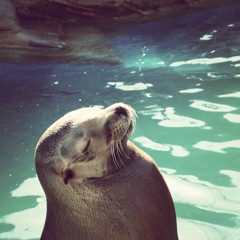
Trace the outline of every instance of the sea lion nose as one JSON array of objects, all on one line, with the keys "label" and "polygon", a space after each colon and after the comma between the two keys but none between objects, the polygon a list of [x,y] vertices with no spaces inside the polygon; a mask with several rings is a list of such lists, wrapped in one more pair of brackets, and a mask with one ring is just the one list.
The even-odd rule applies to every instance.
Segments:
[{"label": "sea lion nose", "polygon": [[125,108],[124,108],[120,106],[118,107],[116,107],[115,112],[115,114],[119,115],[123,115],[127,117],[128,115],[128,114]]}]

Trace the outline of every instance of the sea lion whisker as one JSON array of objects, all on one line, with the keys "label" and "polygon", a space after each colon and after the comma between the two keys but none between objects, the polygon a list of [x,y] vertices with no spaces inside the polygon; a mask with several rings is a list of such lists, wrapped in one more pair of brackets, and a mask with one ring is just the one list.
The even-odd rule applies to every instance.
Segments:
[{"label": "sea lion whisker", "polygon": [[113,161],[113,162],[115,166],[114,155],[114,150],[112,145],[111,144],[110,151],[111,149],[111,154]]},{"label": "sea lion whisker", "polygon": [[124,151],[122,144],[122,142],[119,142],[119,145],[120,151],[124,157],[125,157],[129,159],[131,159],[129,157]]},{"label": "sea lion whisker", "polygon": [[124,170],[124,174],[129,178],[131,178],[131,174],[128,168],[126,163],[123,161],[121,155],[120,157],[120,153],[125,159],[126,155],[121,152],[120,149],[121,142],[117,143],[116,144],[118,151],[119,160],[121,161],[121,166],[122,166],[121,170]]},{"label": "sea lion whisker", "polygon": [[117,145],[119,154],[121,154],[122,157],[127,158],[129,158],[127,156],[124,152],[122,148],[121,142],[120,141]]},{"label": "sea lion whisker", "polygon": [[120,150],[119,145],[116,141],[116,150],[118,157],[118,158],[120,162],[119,165],[120,163],[122,167],[125,168],[125,164],[123,160],[122,159],[121,154],[123,157],[123,155]]},{"label": "sea lion whisker", "polygon": [[115,151],[114,144],[111,146],[111,150],[113,162],[116,168],[118,169],[119,167],[116,157]]},{"label": "sea lion whisker", "polygon": [[122,160],[120,155],[119,154],[119,150],[117,142],[114,142],[113,147],[114,145],[114,153],[116,165],[117,169],[122,170],[124,167],[124,162]]}]

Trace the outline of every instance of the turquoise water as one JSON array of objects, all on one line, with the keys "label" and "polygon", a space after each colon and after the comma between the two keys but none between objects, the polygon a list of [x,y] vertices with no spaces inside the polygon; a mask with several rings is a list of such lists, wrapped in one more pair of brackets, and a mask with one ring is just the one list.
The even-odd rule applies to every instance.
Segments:
[{"label": "turquoise water", "polygon": [[124,64],[115,66],[101,65],[88,65],[82,66],[71,64],[20,64],[0,63],[0,102],[1,106],[0,131],[1,135],[0,144],[1,148],[0,171],[0,239],[39,239],[45,217],[45,197],[36,177],[34,166],[34,149],[38,139],[44,130],[53,122],[68,111],[84,106],[95,105],[107,106],[120,101],[132,105],[138,113],[137,128],[131,140],[154,158],[164,175],[174,199],[178,220],[178,229],[180,240],[240,240],[240,234],[240,28],[240,4],[234,4],[227,7],[186,14],[174,18],[120,27],[115,31],[107,29],[108,41],[112,48],[122,56]]}]

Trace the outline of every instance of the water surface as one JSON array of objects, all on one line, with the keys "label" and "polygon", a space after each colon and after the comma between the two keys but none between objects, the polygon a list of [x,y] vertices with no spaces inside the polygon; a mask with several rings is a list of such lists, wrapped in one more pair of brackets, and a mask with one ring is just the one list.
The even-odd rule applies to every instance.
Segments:
[{"label": "water surface", "polygon": [[138,114],[136,131],[131,140],[154,158],[164,175],[172,193],[177,211],[179,236],[181,240],[240,240],[240,66],[240,3],[216,9],[185,14],[174,18],[149,22],[116,28],[115,32],[108,30],[108,43],[123,57],[123,64],[118,66],[96,65],[52,64],[48,63],[28,64],[20,64],[0,63],[0,108],[1,114],[0,125],[1,143],[0,228],[0,239],[39,239],[45,217],[45,197],[36,177],[34,163],[34,148],[42,132],[53,122],[67,112],[80,107],[92,105],[107,106],[115,102],[124,102],[133,106]]}]

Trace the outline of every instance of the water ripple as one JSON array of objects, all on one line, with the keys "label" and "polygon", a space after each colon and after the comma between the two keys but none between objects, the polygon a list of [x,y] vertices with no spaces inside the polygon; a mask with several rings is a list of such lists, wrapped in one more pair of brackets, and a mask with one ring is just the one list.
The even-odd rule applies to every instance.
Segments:
[{"label": "water ripple", "polygon": [[182,240],[192,240],[194,235],[194,240],[223,240],[223,239],[230,240],[239,240],[239,229],[235,228],[236,229],[224,227],[213,224],[205,223],[200,221],[185,219],[178,219],[178,229],[182,229],[179,232],[179,239]]},{"label": "water ripple", "polygon": [[240,98],[240,92],[235,92],[233,93],[220,95],[217,97],[222,98]]},{"label": "water ripple", "polygon": [[20,201],[21,197],[33,196],[36,196],[36,206],[31,208],[9,214],[9,215],[4,216],[0,219],[0,223],[10,224],[14,225],[14,229],[7,232],[0,233],[0,239],[38,239],[41,234],[43,224],[44,224],[46,209],[46,203],[44,193],[40,184],[37,177],[33,178],[29,178],[24,181],[19,187],[11,192],[12,197],[17,197]]},{"label": "water ripple", "polygon": [[124,82],[108,82],[107,87],[114,86],[115,86],[115,88],[120,90],[127,91],[133,91],[146,90],[148,88],[153,86],[153,84],[149,83],[143,83],[141,82],[132,84],[132,85],[129,84],[125,85]]},{"label": "water ripple", "polygon": [[[202,209],[219,213],[228,213],[236,215],[240,218],[240,195],[235,193],[240,193],[240,173],[235,171],[225,170],[221,170],[219,173],[227,176],[231,179],[232,185],[231,187],[218,186],[205,181],[199,180],[197,177],[188,175],[175,175],[171,169],[161,169],[171,191],[173,198],[176,202],[183,203],[187,203],[195,206]],[[240,221],[238,224],[240,225]]]},{"label": "water ripple", "polygon": [[170,64],[170,67],[179,67],[185,65],[194,65],[198,64],[203,65],[208,65],[220,63],[232,62],[236,62],[240,61],[240,56],[234,56],[227,58],[223,57],[209,58],[203,58],[193,59],[185,61],[174,62]]},{"label": "water ripple", "polygon": [[227,113],[229,114],[224,114],[226,115],[222,116],[230,122],[235,123],[240,123],[240,114],[235,114]]},{"label": "water ripple", "polygon": [[203,89],[201,88],[194,88],[190,89],[180,90],[179,93],[195,93],[203,91]]},{"label": "water ripple", "polygon": [[189,155],[190,154],[186,149],[181,146],[169,144],[163,144],[157,143],[153,141],[146,137],[142,136],[139,137],[135,138],[134,137],[134,142],[138,142],[139,143],[144,147],[154,150],[159,151],[170,151],[171,155],[175,156],[176,157],[185,157]]},{"label": "water ripple", "polygon": [[194,145],[192,146],[198,149],[204,150],[206,151],[210,151],[218,153],[225,153],[227,152],[223,150],[226,148],[240,148],[240,140],[231,140],[233,141],[218,142],[204,141],[200,141]]},{"label": "water ripple", "polygon": [[175,114],[175,112],[174,108],[170,107],[168,107],[164,110],[166,111],[162,114],[159,114],[159,113],[152,117],[154,119],[158,119],[162,120],[158,123],[158,125],[166,127],[176,128],[189,127],[201,127],[205,125],[205,122],[192,118]]},{"label": "water ripple", "polygon": [[213,103],[214,102],[209,102],[201,100],[191,100],[192,104],[190,105],[191,107],[199,109],[204,111],[217,112],[230,112],[236,110],[237,108],[228,105]]},{"label": "water ripple", "polygon": [[152,105],[145,108],[148,110],[139,111],[140,114],[145,115],[152,115],[152,119],[162,120],[158,123],[158,125],[166,127],[176,128],[191,127],[201,127],[205,126],[205,127],[209,129],[211,128],[206,126],[205,125],[205,122],[192,118],[175,114],[175,112],[174,108],[170,107],[165,108],[165,109],[160,107],[156,105]]}]

